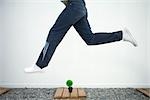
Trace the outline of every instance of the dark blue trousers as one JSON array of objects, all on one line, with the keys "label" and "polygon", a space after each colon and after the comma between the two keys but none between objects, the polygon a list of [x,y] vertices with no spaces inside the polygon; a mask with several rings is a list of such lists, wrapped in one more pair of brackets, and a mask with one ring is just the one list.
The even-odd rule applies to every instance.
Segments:
[{"label": "dark blue trousers", "polygon": [[122,40],[122,32],[121,30],[119,31],[108,33],[92,33],[91,28],[87,19],[88,14],[87,11],[86,6],[84,0],[69,0],[68,5],[67,3],[66,7],[59,16],[52,28],[51,28],[47,37],[45,45],[42,50],[38,59],[36,63],[36,65],[40,67],[41,69],[47,66],[53,55],[56,49],[56,48],[62,40],[65,35],[70,28],[72,26],[73,26],[85,42],[88,45],[96,45],[113,42]]}]

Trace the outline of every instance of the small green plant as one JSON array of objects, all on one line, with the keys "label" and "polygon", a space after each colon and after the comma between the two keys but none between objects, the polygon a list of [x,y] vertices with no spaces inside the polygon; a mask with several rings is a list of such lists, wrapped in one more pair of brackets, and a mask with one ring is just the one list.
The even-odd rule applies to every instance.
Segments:
[{"label": "small green plant", "polygon": [[73,81],[72,80],[68,80],[67,79],[66,84],[68,87],[69,92],[71,93],[73,89],[72,86],[73,85]]}]

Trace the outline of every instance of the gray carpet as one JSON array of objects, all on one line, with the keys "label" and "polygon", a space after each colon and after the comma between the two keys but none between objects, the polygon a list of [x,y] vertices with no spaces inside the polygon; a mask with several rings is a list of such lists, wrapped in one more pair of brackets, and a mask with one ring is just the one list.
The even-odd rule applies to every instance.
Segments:
[{"label": "gray carpet", "polygon": [[[87,94],[87,99],[85,100],[150,100],[150,98],[146,96],[132,88],[93,88],[95,89],[91,88],[85,88],[85,90]],[[56,88],[14,88],[12,89],[8,92],[0,96],[0,100],[53,100],[53,96],[56,90]]]}]

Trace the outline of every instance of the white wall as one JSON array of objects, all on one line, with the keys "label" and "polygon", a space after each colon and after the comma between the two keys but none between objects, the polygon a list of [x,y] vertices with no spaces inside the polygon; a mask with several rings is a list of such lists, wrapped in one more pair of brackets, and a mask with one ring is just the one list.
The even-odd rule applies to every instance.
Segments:
[{"label": "white wall", "polygon": [[2,43],[2,14],[1,11],[2,13],[2,8],[3,8],[1,4],[1,1],[0,4],[0,83],[2,80],[2,48],[3,50]]},{"label": "white wall", "polygon": [[91,87],[149,87],[148,80],[147,53],[147,8],[145,0],[126,0],[128,1],[120,0],[92,0],[87,0],[87,7],[89,12],[88,17],[93,32],[113,31],[120,30],[122,26],[127,26],[131,31],[139,43],[139,47],[135,48],[130,44],[123,42],[119,42],[96,46],[87,46],[74,29],[75,28],[71,28],[63,40],[58,47],[49,65],[49,69],[46,73],[30,74],[23,73],[23,69],[32,65],[37,59],[45,43],[46,38],[49,30],[64,7],[65,6],[58,1],[60,0],[6,0],[2,2],[3,8],[3,12],[2,10],[4,24],[3,25],[4,28],[1,35],[3,39],[3,51],[0,60],[3,61],[3,67],[0,69],[3,70],[2,82],[0,83],[2,86],[15,87],[51,87],[64,86],[67,79],[72,79],[74,82],[74,86]]},{"label": "white wall", "polygon": [[149,82],[150,84],[150,51],[149,53],[150,49],[150,0],[148,0],[148,15],[147,20],[148,18],[147,25],[148,23],[147,28],[147,32],[148,36],[147,34],[148,46],[148,50],[147,48],[148,52],[148,61],[147,59],[148,63],[148,67],[149,75],[148,74],[149,78],[148,76]]}]

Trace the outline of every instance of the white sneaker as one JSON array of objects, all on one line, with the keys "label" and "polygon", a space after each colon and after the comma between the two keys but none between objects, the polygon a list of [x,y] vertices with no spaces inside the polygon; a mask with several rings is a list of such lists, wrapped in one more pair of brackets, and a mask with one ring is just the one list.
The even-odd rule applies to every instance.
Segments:
[{"label": "white sneaker", "polygon": [[27,74],[28,73],[41,72],[43,72],[43,69],[42,69],[38,66],[36,64],[31,67],[24,68],[24,70]]},{"label": "white sneaker", "polygon": [[123,39],[121,40],[129,42],[135,46],[136,48],[138,45],[136,41],[129,30],[126,28],[124,28],[123,31]]}]

